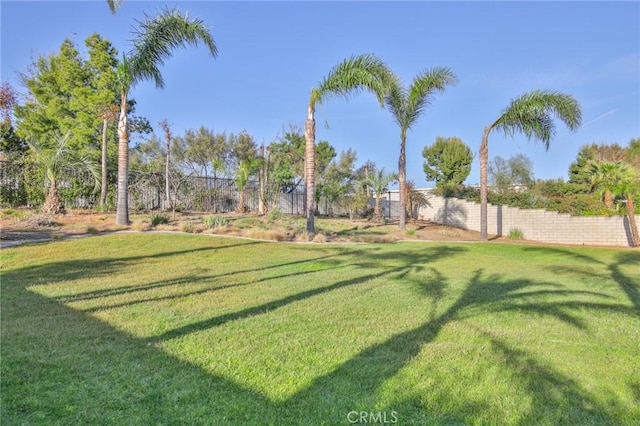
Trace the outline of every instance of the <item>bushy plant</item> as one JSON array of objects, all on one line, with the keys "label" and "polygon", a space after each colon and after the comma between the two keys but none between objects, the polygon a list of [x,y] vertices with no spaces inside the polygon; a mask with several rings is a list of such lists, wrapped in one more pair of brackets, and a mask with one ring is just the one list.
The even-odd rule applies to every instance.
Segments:
[{"label": "bushy plant", "polygon": [[228,224],[228,220],[224,217],[220,216],[211,215],[203,218],[203,222],[205,226],[209,229],[211,229],[223,227],[227,225]]},{"label": "bushy plant", "polygon": [[194,233],[196,232],[196,228],[195,224],[188,222],[184,222],[181,226],[181,231],[187,233]]},{"label": "bushy plant", "polygon": [[520,229],[516,228],[511,228],[513,229],[510,229],[508,237],[511,240],[520,240],[524,239],[524,235],[522,231]]},{"label": "bushy plant", "polygon": [[166,215],[159,213],[157,214],[152,214],[151,217],[151,227],[155,227],[162,224],[168,224],[169,222],[169,217]]},{"label": "bushy plant", "polygon": [[269,211],[267,216],[269,223],[271,223],[282,220],[282,216],[283,216],[281,212],[278,208],[275,208]]}]

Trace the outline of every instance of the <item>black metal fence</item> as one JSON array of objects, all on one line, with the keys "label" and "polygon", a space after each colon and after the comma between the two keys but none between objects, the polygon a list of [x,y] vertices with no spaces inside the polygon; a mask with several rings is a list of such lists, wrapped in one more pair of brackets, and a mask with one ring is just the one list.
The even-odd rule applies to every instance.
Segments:
[{"label": "black metal fence", "polygon": [[[250,211],[258,211],[260,202],[260,186],[258,181],[249,181],[242,193],[238,188],[234,179],[216,177],[182,176],[171,180],[170,193],[167,198],[164,173],[150,173],[131,170],[129,174],[129,208],[133,211],[168,210],[172,209],[197,212],[225,213],[239,210]],[[34,167],[14,161],[2,160],[0,164],[0,206],[36,208],[41,205],[46,195],[43,183],[44,176]],[[69,170],[59,184],[60,197],[67,208],[91,209],[98,207],[100,192],[96,191],[94,178],[90,174],[76,170]],[[304,185],[292,185],[285,188],[268,188],[263,198],[268,210],[278,209],[282,214],[297,215],[305,215],[306,191]],[[347,211],[339,206],[332,205],[324,198],[317,203],[317,212],[321,215],[348,215]],[[397,217],[397,200],[392,201],[393,193],[383,195],[382,204],[384,217]],[[116,189],[114,184],[109,184],[107,200],[107,209],[114,210],[116,203]],[[109,170],[109,182],[115,182],[116,170]],[[369,201],[371,209],[375,203],[373,199]],[[242,201],[243,209],[238,208]]]}]

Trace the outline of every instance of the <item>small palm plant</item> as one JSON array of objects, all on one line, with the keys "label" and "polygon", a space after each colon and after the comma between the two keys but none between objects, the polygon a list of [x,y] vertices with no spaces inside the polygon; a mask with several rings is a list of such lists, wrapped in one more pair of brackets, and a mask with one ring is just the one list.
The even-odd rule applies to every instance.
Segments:
[{"label": "small palm plant", "polygon": [[604,198],[604,202],[607,209],[613,209],[613,194],[612,190],[627,172],[627,167],[621,162],[602,161],[600,162],[591,162],[588,169],[591,177],[591,184],[593,189],[597,191],[598,194]]},{"label": "small palm plant", "polygon": [[398,180],[398,176],[397,173],[386,173],[384,167],[379,170],[374,169],[365,179],[365,183],[370,186],[375,196],[374,217],[378,220],[382,218],[381,199],[383,192],[387,191],[390,184]]},{"label": "small palm plant", "polygon": [[259,169],[262,163],[257,159],[246,159],[239,163],[236,173],[235,182],[238,190],[239,198],[237,209],[239,213],[245,211],[245,190],[251,176],[255,174]]},{"label": "small palm plant", "polygon": [[64,204],[60,197],[59,190],[59,185],[65,174],[72,170],[84,170],[89,171],[95,180],[95,190],[99,189],[100,179],[100,175],[97,165],[91,162],[88,157],[79,155],[76,151],[69,146],[70,133],[68,131],[64,136],[57,135],[55,140],[53,146],[37,140],[28,140],[27,143],[33,155],[34,162],[43,170],[45,177],[45,186],[48,190],[42,209],[44,213],[59,214],[65,211]]}]

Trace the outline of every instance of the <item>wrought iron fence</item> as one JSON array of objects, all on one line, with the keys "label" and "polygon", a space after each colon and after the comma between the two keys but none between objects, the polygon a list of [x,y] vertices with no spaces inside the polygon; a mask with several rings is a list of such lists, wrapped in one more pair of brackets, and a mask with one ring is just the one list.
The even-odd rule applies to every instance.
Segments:
[{"label": "wrought iron fence", "polygon": [[[164,174],[131,170],[129,174],[129,208],[133,211],[168,210],[175,208],[179,210],[198,212],[224,213],[238,210],[251,211],[258,211],[260,202],[260,186],[258,181],[249,181],[241,195],[234,179],[216,177],[182,176],[171,181],[169,198],[167,197]],[[0,164],[0,205],[15,207],[39,207],[46,196],[42,178],[33,166],[26,165],[19,162],[2,160]],[[95,181],[89,173],[70,169],[59,183],[60,197],[67,208],[94,208],[98,206],[100,193],[95,191]],[[305,215],[306,191],[304,185],[292,185],[284,188],[267,188],[263,200],[268,210],[278,209],[281,213],[292,215]],[[336,215],[347,215],[348,211],[338,206],[333,206],[324,198],[317,203],[317,214],[326,215],[330,212]],[[397,201],[391,201],[392,193],[384,195],[382,204],[385,217],[397,216]],[[110,183],[107,199],[107,208],[113,209],[116,204],[116,189],[114,184]],[[109,182],[116,182],[116,170],[109,170]],[[238,208],[242,198],[244,207]],[[370,208],[375,204],[371,199]]]}]

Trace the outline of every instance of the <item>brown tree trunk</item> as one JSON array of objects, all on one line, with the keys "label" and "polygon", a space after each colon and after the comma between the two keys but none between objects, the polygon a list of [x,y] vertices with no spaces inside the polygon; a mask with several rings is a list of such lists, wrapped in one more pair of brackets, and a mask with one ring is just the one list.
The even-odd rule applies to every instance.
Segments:
[{"label": "brown tree trunk", "polygon": [[640,236],[635,218],[635,210],[634,203],[633,199],[631,195],[627,195],[627,214],[631,233],[632,239],[632,246],[636,247],[640,246]]},{"label": "brown tree trunk", "polygon": [[315,122],[314,113],[315,111],[313,99],[309,103],[305,127],[305,167],[306,189],[306,217],[307,215],[306,232],[310,238],[315,232],[314,218],[315,210]]},{"label": "brown tree trunk", "polygon": [[120,114],[118,124],[118,168],[117,191],[117,198],[116,221],[117,225],[129,225],[128,198],[128,138],[129,140],[127,121],[127,92],[123,92],[121,96]]},{"label": "brown tree trunk", "polygon": [[101,149],[102,153],[101,162],[101,190],[100,201],[99,203],[100,207],[104,207],[106,203],[107,189],[108,182],[107,171],[107,161],[108,123],[108,119],[103,117],[102,140],[102,145]]},{"label": "brown tree trunk", "polygon": [[406,132],[403,128],[401,132],[401,143],[399,160],[398,167],[399,195],[399,227],[403,232],[406,228],[406,201],[407,197],[406,190],[406,155],[405,151],[406,139]]},{"label": "brown tree trunk", "polygon": [[613,209],[613,198],[611,190],[608,188],[606,188],[604,194],[604,202],[607,209]]},{"label": "brown tree trunk", "polygon": [[165,197],[166,203],[165,210],[170,210],[172,206],[171,204],[170,189],[171,188],[170,183],[170,166],[171,162],[170,153],[170,137],[167,141],[166,149],[167,149],[165,169]]},{"label": "brown tree trunk", "polygon": [[488,136],[491,128],[487,126],[484,131],[480,148],[480,198],[481,204],[480,237],[480,241],[488,241],[487,221],[488,209],[487,210],[488,196],[487,169],[488,159]]},{"label": "brown tree trunk", "polygon": [[57,187],[57,182],[51,180],[49,190],[42,209],[44,213],[55,214],[62,214],[65,212],[64,205],[59,197],[59,193]]},{"label": "brown tree trunk", "polygon": [[380,218],[382,217],[381,210],[381,202],[380,198],[381,194],[376,194],[376,197],[374,211],[374,216],[376,220],[382,219]]}]

